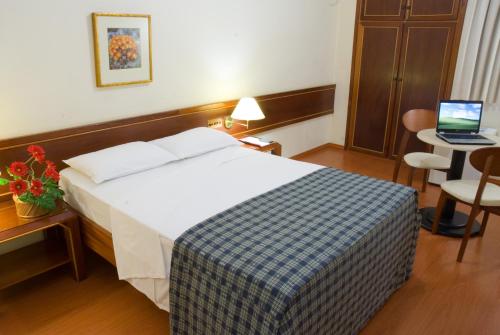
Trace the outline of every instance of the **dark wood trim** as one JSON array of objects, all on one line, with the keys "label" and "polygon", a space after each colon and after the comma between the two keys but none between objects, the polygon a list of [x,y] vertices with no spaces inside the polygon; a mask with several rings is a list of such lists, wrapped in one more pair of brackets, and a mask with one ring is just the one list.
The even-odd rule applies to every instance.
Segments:
[{"label": "dark wood trim", "polygon": [[[0,140],[0,171],[5,173],[4,169],[6,165],[15,160],[26,160],[25,148],[31,144],[39,144],[45,147],[48,157],[56,163],[60,169],[65,166],[61,161],[77,155],[132,141],[147,141],[175,134],[188,129],[208,125],[208,119],[223,118],[231,114],[238,100],[227,101],[180,109],[154,114],[141,116],[37,134],[10,139]],[[262,120],[250,122],[249,130],[239,124],[230,129],[219,128],[238,137],[265,131],[333,113],[335,84],[272,94],[256,97],[266,117]],[[7,187],[2,187],[0,191],[0,199],[8,197]]]}]

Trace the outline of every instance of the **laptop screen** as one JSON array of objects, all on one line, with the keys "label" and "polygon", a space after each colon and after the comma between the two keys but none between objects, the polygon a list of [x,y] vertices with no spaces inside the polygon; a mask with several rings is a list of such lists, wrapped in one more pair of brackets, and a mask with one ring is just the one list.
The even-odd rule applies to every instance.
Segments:
[{"label": "laptop screen", "polygon": [[447,100],[439,102],[439,109],[437,129],[438,132],[451,132],[474,133],[479,132],[482,110],[482,102],[480,101]]}]

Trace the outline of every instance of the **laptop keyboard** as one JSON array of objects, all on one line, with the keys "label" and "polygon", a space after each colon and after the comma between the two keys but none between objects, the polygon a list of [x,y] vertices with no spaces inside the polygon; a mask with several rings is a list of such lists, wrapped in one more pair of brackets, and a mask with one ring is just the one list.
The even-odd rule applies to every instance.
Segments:
[{"label": "laptop keyboard", "polygon": [[453,139],[483,139],[485,138],[481,135],[475,134],[452,134],[446,133],[448,134],[443,134],[446,138]]}]

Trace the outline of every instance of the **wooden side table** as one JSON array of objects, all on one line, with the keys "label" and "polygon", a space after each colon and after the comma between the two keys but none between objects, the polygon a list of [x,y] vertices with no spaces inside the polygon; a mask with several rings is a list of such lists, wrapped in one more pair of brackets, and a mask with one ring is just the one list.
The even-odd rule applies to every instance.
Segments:
[{"label": "wooden side table", "polygon": [[79,219],[77,214],[63,204],[53,212],[43,217],[32,219],[24,219],[17,217],[13,202],[5,202],[0,204],[0,244],[37,232],[45,231],[50,228],[59,226],[64,230],[66,245],[57,241],[46,239],[40,242],[21,248],[0,256],[0,290],[65,264],[71,264],[75,280],[79,281],[85,278],[85,270],[84,257],[80,233]]},{"label": "wooden side table", "polygon": [[247,148],[264,152],[270,152],[274,155],[281,156],[282,151],[282,147],[280,143],[276,142],[270,142],[268,145],[260,147],[262,146],[245,143],[242,142],[244,147]]}]

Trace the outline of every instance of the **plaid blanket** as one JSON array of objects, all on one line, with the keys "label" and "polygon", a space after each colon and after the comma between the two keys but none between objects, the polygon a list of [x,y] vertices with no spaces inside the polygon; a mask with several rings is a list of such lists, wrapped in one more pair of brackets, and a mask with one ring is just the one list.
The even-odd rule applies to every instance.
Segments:
[{"label": "plaid blanket", "polygon": [[416,190],[389,182],[331,169],[325,168],[249,200],[210,218],[187,231],[174,242],[170,286],[171,334],[353,334],[358,332],[385,302],[391,294],[407,280],[412,269],[420,218],[417,213]]}]

